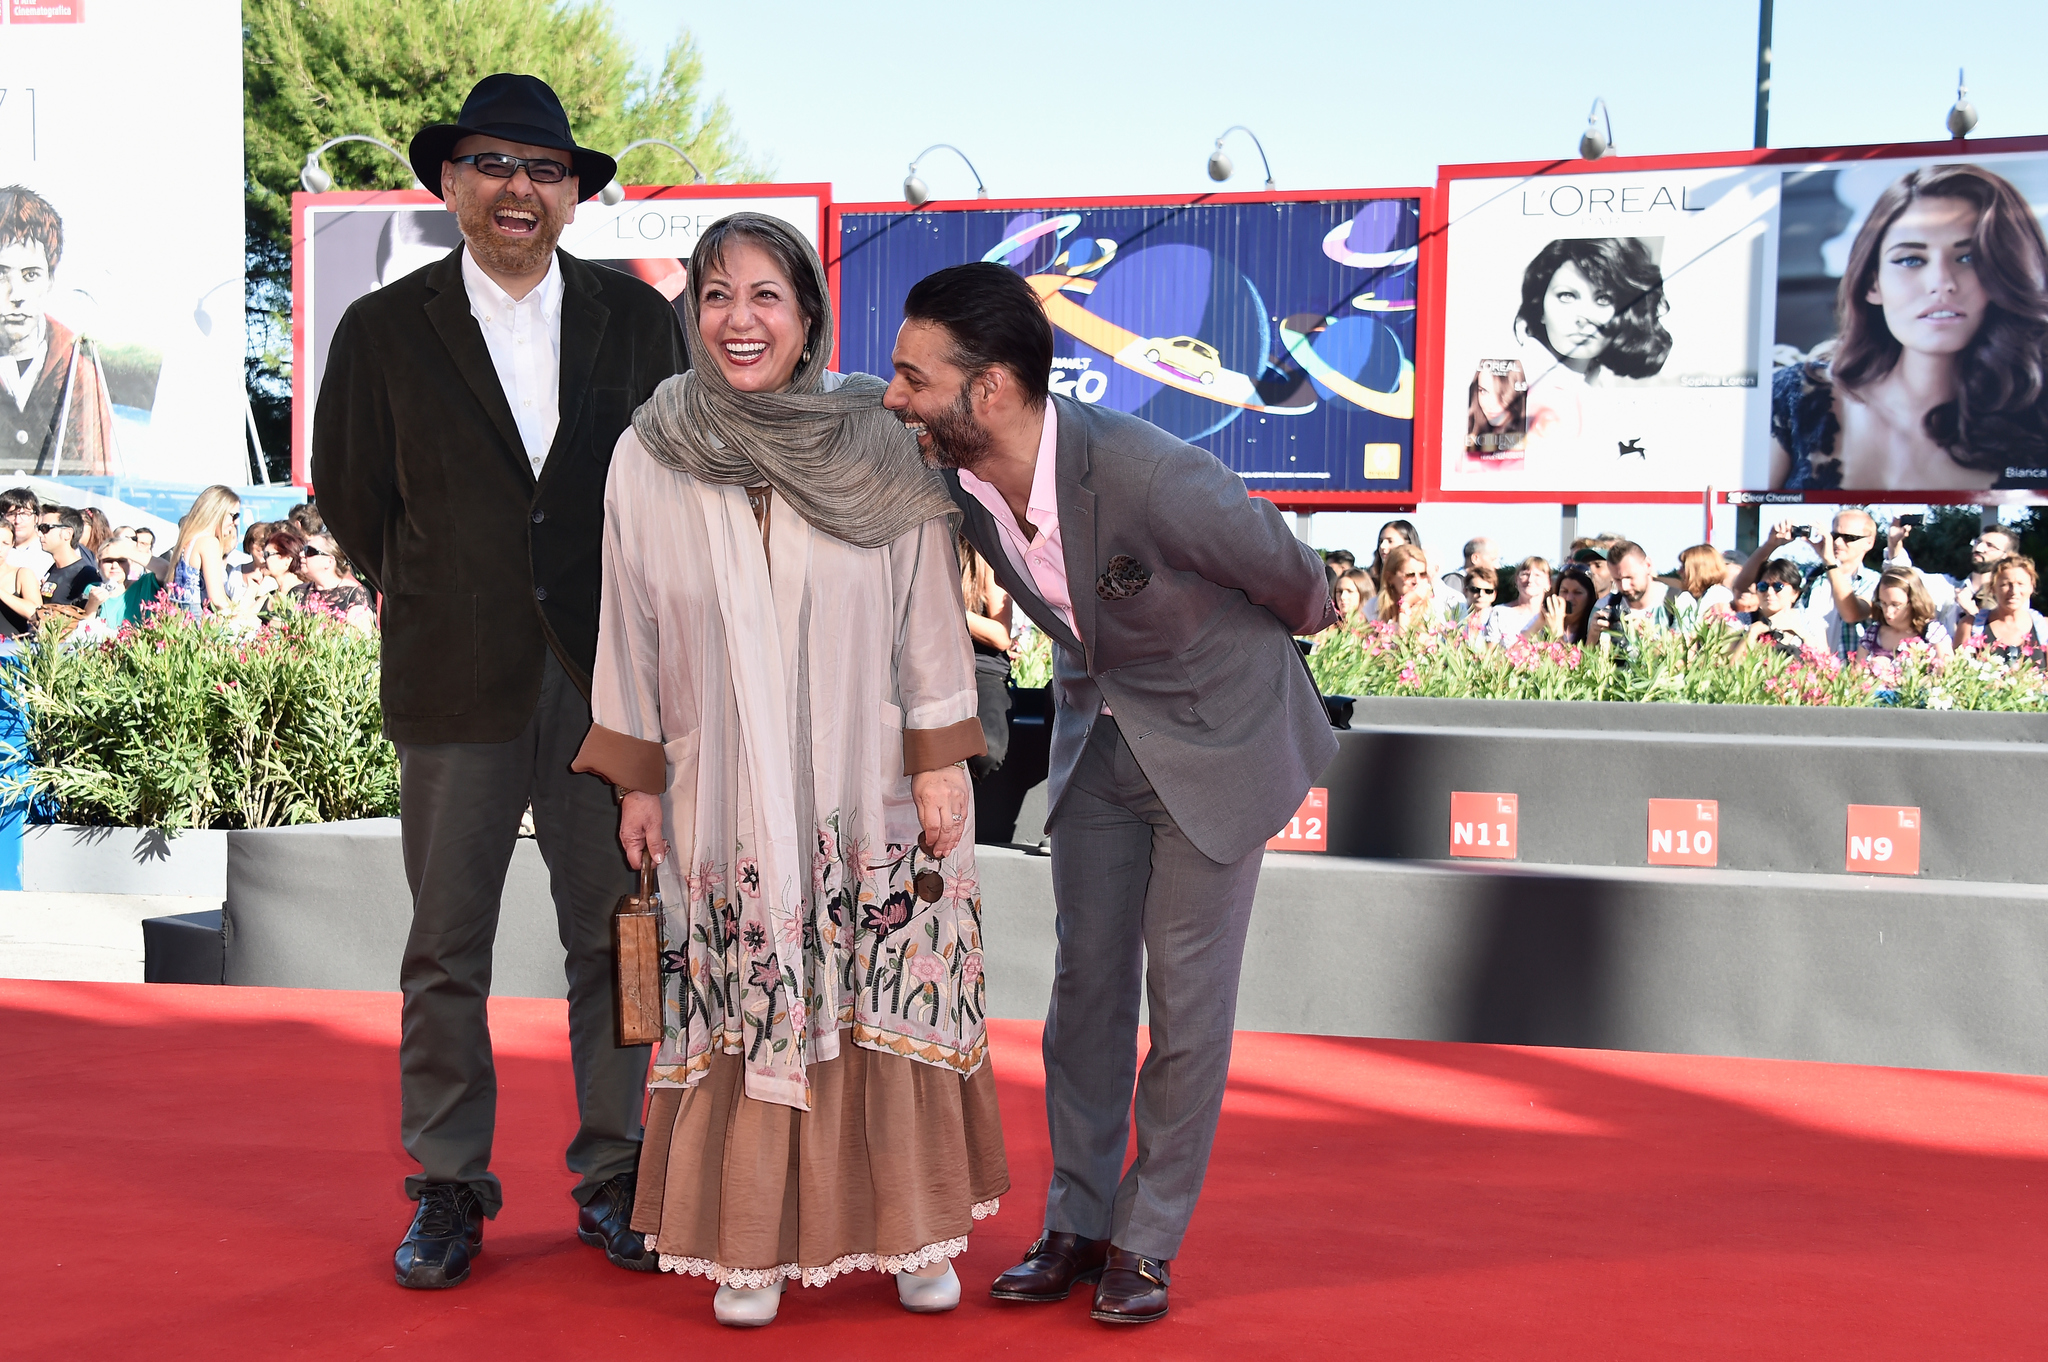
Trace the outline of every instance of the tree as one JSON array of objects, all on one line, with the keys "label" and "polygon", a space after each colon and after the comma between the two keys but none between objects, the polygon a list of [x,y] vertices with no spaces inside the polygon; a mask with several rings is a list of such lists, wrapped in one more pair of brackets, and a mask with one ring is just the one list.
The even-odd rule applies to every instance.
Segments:
[{"label": "tree", "polygon": [[[725,102],[702,96],[702,62],[689,31],[680,29],[659,70],[643,76],[603,0],[244,0],[245,220],[250,394],[276,478],[288,466],[290,357],[290,200],[308,152],[331,137],[367,133],[403,151],[420,126],[453,121],[475,81],[497,70],[537,74],[558,91],[580,143],[609,151],[641,137],[661,137],[682,147],[709,180],[732,182],[763,178],[734,134]],[[340,188],[408,188],[411,171],[378,148],[350,142],[327,153],[323,162]],[[659,148],[631,156],[620,168],[621,183],[665,183],[688,178],[687,168]]]}]

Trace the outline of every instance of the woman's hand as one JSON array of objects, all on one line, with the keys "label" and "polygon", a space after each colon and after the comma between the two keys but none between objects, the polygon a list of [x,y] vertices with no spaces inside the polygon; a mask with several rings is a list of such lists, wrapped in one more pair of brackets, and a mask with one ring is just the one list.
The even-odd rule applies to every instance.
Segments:
[{"label": "woman's hand", "polygon": [[958,846],[962,838],[971,797],[971,787],[967,772],[958,765],[915,773],[911,779],[913,797],[918,813],[926,848],[935,857],[944,858]]},{"label": "woman's hand", "polygon": [[1552,638],[1563,639],[1565,629],[1565,605],[1561,596],[1553,594],[1544,596],[1541,607],[1544,629]]},{"label": "woman's hand", "polygon": [[655,866],[661,865],[670,849],[662,835],[662,809],[660,796],[639,792],[629,792],[621,799],[619,838],[630,867],[637,871],[641,868],[643,855],[651,852]]}]

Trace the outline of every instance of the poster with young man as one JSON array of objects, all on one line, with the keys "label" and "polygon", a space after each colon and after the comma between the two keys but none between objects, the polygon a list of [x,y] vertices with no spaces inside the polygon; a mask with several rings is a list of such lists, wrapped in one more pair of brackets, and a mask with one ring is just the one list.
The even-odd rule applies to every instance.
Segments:
[{"label": "poster with young man", "polygon": [[[312,420],[329,344],[344,312],[359,297],[435,262],[462,242],[458,222],[437,197],[421,190],[380,192],[341,191],[294,195],[294,482],[307,485]],[[824,184],[748,185],[626,187],[624,200],[613,206],[594,199],[577,204],[576,219],[563,233],[559,246],[578,258],[602,262],[640,277],[674,302],[680,298],[687,275],[686,264],[703,229],[735,211],[753,211],[786,220],[816,246],[822,241],[830,189]]]},{"label": "poster with young man", "polygon": [[904,298],[916,281],[941,268],[974,261],[996,261],[1019,273],[1041,298],[1055,330],[1051,391],[1133,414],[1217,455],[1257,494],[1304,507],[1412,500],[1419,198],[1397,189],[1376,195],[1324,193],[997,205],[915,211],[855,204],[838,210],[839,367],[888,377]]},{"label": "poster with young man", "polygon": [[[244,414],[241,32],[237,0],[5,0],[0,5],[0,479],[10,475],[106,475],[185,483],[247,483],[251,470]],[[175,110],[176,134],[154,140],[146,122],[149,111]]]}]

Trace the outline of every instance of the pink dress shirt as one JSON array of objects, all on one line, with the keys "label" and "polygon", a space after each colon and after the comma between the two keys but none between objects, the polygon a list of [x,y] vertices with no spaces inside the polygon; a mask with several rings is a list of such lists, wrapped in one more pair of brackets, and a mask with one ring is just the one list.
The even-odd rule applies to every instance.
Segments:
[{"label": "pink dress shirt", "polygon": [[1078,637],[1064,560],[1057,507],[1056,475],[1057,418],[1055,405],[1049,400],[1045,403],[1043,429],[1037,453],[1027,515],[1037,534],[1027,542],[1022,529],[999,490],[964,469],[959,472],[960,485],[982,503],[995,521],[1012,568],[1033,582],[1039,594]]}]

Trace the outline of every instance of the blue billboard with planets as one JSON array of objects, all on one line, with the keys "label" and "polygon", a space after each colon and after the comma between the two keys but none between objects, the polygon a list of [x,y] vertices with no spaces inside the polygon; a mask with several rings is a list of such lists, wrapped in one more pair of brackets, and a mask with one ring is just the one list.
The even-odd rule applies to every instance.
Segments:
[{"label": "blue billboard with planets", "polygon": [[903,299],[914,282],[941,268],[970,261],[997,261],[1021,273],[1042,299],[1056,331],[1052,391],[1134,414],[1216,454],[1254,489],[1283,501],[1291,494],[1412,492],[1418,200],[1413,198],[1332,199],[1321,201],[1199,202],[1139,206],[842,213],[839,217],[840,369],[887,376]]}]

